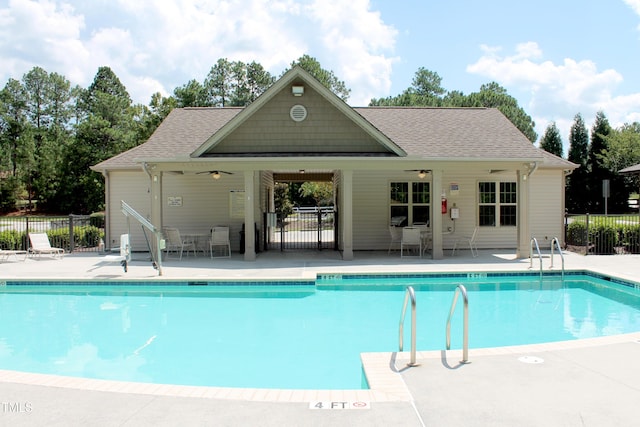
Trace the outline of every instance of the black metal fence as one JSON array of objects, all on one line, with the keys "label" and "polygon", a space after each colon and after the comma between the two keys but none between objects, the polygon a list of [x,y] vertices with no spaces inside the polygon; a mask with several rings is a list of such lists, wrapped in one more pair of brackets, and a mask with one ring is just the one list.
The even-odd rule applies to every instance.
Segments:
[{"label": "black metal fence", "polygon": [[565,240],[568,250],[579,253],[604,255],[605,254],[640,254],[640,214],[614,215],[596,215],[588,214],[566,214],[565,219]]},{"label": "black metal fence", "polygon": [[337,241],[336,213],[333,207],[295,208],[294,212],[285,219],[278,219],[277,226],[269,237],[268,248],[281,250],[294,249],[336,249]]},{"label": "black metal fence", "polygon": [[46,233],[52,247],[62,248],[67,252],[97,252],[103,250],[104,228],[102,217],[92,217],[88,215],[69,215],[67,216],[46,216],[0,217],[0,248],[11,250],[28,250],[30,244],[28,237],[29,233]]}]

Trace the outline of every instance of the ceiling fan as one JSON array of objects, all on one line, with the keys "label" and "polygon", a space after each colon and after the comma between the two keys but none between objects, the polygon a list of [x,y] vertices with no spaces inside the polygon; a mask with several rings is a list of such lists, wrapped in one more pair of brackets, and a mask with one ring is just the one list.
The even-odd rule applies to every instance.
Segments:
[{"label": "ceiling fan", "polygon": [[202,174],[206,173],[211,175],[212,178],[216,180],[220,178],[221,176],[221,174],[234,175],[232,174],[234,173],[220,170],[215,170],[213,171],[206,171],[196,173],[198,174]]},{"label": "ceiling fan", "polygon": [[418,170],[417,169],[413,170],[403,170],[406,172],[416,172],[418,173],[418,177],[422,179],[426,177],[427,174],[431,173],[431,170],[426,169],[422,169]]}]

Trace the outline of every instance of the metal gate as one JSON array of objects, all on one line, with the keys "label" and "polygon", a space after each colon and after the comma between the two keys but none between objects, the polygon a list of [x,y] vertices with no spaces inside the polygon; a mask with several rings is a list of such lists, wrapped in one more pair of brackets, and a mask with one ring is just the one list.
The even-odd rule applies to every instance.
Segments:
[{"label": "metal gate", "polygon": [[294,212],[290,215],[283,219],[279,218],[275,227],[270,227],[268,246],[269,249],[287,250],[288,249],[337,249],[337,222],[336,213],[333,207],[310,207],[306,208],[294,208]]}]

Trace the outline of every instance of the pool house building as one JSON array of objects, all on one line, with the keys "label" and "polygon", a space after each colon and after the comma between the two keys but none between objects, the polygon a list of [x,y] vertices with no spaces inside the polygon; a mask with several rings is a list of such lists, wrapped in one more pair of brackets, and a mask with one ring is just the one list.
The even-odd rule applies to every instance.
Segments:
[{"label": "pool house building", "polygon": [[[426,224],[430,233],[428,257],[442,259],[459,236],[475,233],[477,248],[514,249],[518,257],[528,257],[532,236],[547,247],[555,236],[563,240],[565,178],[577,165],[535,147],[498,109],[486,108],[351,107],[300,67],[292,68],[246,108],[178,108],[173,110],[145,143],[91,167],[106,178],[106,246],[118,247],[120,234],[130,232],[133,250],[146,250],[147,244],[142,227],[130,227],[120,208],[123,200],[159,229],[174,227],[185,233],[206,235],[216,224],[228,226],[232,252],[242,251],[245,261],[254,260],[261,250],[285,249],[283,236],[294,231],[286,228],[286,219],[276,217],[276,183],[309,181],[332,183],[333,195],[331,214],[318,219],[330,223],[330,236],[325,237],[320,226],[309,249],[339,250],[344,260],[353,260],[355,251],[390,249],[390,227]],[[322,239],[332,241],[329,247],[319,245]]]}]

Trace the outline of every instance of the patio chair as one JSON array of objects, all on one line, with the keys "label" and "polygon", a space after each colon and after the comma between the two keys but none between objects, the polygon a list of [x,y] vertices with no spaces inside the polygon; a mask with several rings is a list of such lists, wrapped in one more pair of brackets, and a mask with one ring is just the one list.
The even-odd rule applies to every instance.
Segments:
[{"label": "patio chair", "polygon": [[413,227],[420,229],[420,233],[422,241],[422,253],[429,251],[431,246],[432,240],[432,234],[428,226],[428,222],[414,222],[412,226]]},{"label": "patio chair", "polygon": [[478,227],[476,226],[471,236],[459,236],[455,239],[452,251],[452,256],[454,255],[457,248],[458,244],[466,242],[468,243],[471,251],[472,257],[478,257],[478,251],[476,243],[476,239],[478,230]]},{"label": "patio chair", "polygon": [[[229,235],[229,228],[227,227],[217,226],[212,229],[210,243],[210,252],[211,258],[220,258],[224,257],[229,258],[231,257],[231,251]],[[218,256],[214,256],[215,248],[217,247],[222,247],[224,255]]]},{"label": "patio chair", "polygon": [[177,254],[179,251],[179,258],[181,261],[184,251],[188,251],[186,252],[192,251],[195,257],[196,245],[194,240],[188,239],[184,239],[177,228],[169,227],[165,227],[163,230],[166,240],[166,245],[165,249],[168,257],[169,253],[173,251]]},{"label": "patio chair", "polygon": [[64,253],[64,249],[51,246],[49,239],[46,233],[29,233],[30,246],[29,251],[32,255],[50,255],[55,258],[59,258],[61,259]]},{"label": "patio chair", "polygon": [[23,250],[8,250],[0,249],[0,260],[5,261],[9,259],[9,257],[13,256],[16,260],[18,259],[18,255],[22,255],[23,256],[22,260],[25,261],[28,254],[28,252]]},{"label": "patio chair", "polygon": [[128,264],[131,260],[130,239],[128,234],[122,234],[120,237],[120,255],[108,255],[103,258],[102,261],[108,263],[119,262],[122,266],[125,273],[128,272]]},{"label": "patio chair", "polygon": [[388,252],[389,254],[394,247],[394,246],[398,247],[400,244],[402,240],[402,227],[391,226],[389,227],[390,237],[390,241],[389,245]]},{"label": "patio chair", "polygon": [[421,232],[420,228],[414,227],[405,227],[402,229],[401,252],[401,258],[410,256],[414,257],[417,255],[405,255],[405,248],[407,248],[407,252],[412,248],[417,249],[419,258],[422,254],[422,242]]}]

